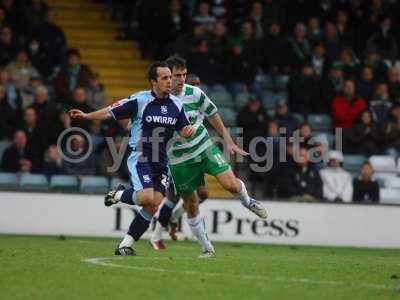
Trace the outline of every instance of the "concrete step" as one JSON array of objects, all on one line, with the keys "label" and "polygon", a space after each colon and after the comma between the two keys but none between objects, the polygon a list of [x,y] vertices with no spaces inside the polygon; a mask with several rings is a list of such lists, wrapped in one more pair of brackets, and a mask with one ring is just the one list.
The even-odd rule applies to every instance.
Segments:
[{"label": "concrete step", "polygon": [[144,79],[139,79],[135,80],[131,79],[119,79],[104,77],[102,77],[102,81],[106,86],[110,88],[113,87],[119,87],[124,88],[137,87],[135,86],[141,87],[146,86],[147,81]]},{"label": "concrete step", "polygon": [[80,11],[84,10],[97,11],[104,12],[106,7],[102,4],[92,2],[82,1],[50,1],[52,0],[48,1],[52,9],[62,10],[66,9],[69,10],[80,10]]},{"label": "concrete step", "polygon": [[69,38],[68,43],[72,45],[75,45],[80,48],[86,48],[101,49],[105,49],[113,51],[118,51],[118,52],[114,52],[114,56],[119,54],[119,51],[123,51],[127,50],[129,51],[133,51],[134,47],[133,46],[133,42],[129,41],[106,40],[97,40],[89,41],[82,39],[83,40],[75,39],[70,39]]},{"label": "concrete step", "polygon": [[95,58],[89,57],[86,53],[82,60],[85,63],[94,67],[98,69],[102,68],[107,69],[112,69],[116,68],[125,70],[138,69],[143,70],[143,72],[146,72],[149,65],[150,64],[146,61],[135,59],[128,60],[126,59],[117,59],[109,58],[106,60],[100,60]]},{"label": "concrete step", "polygon": [[136,60],[139,58],[139,54],[134,51],[133,49],[129,50],[125,50],[113,51],[109,49],[88,48],[80,47],[70,42],[70,46],[80,48],[83,60],[88,59],[92,59],[98,61],[103,61],[104,59],[105,63],[107,60],[114,61],[114,60],[118,55],[118,59],[123,60],[123,59],[128,60]]},{"label": "concrete step", "polygon": [[64,30],[65,34],[68,40],[85,41],[91,42],[95,42],[100,40],[115,41],[118,35],[119,34],[115,31],[78,31],[72,30],[74,31]]},{"label": "concrete step", "polygon": [[122,99],[129,96],[142,90],[148,89],[150,88],[143,88],[146,86],[140,85],[133,85],[130,87],[107,87],[107,91],[111,101],[112,100]]},{"label": "concrete step", "polygon": [[146,78],[146,71],[142,69],[130,68],[123,69],[119,68],[101,68],[93,66],[96,70],[96,71],[100,73],[102,77],[116,78],[120,78],[122,79],[127,78],[142,79]]},{"label": "concrete step", "polygon": [[70,20],[66,19],[61,19],[57,18],[56,21],[57,24],[62,27],[66,30],[72,29],[79,30],[83,28],[86,30],[116,30],[119,28],[119,24],[110,22],[111,21],[96,22],[90,21],[83,19],[78,19],[80,20],[74,19]]},{"label": "concrete step", "polygon": [[57,19],[61,20],[70,19],[78,19],[76,20],[82,19],[94,21],[101,21],[109,18],[105,10],[90,10],[63,8],[59,8],[55,7],[55,11],[57,12]]}]

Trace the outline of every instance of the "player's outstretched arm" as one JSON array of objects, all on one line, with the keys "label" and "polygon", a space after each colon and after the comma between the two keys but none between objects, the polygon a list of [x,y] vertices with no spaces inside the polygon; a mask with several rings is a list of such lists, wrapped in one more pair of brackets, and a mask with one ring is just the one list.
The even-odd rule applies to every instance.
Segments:
[{"label": "player's outstretched arm", "polygon": [[246,155],[250,154],[239,147],[233,142],[232,138],[226,128],[219,114],[220,113],[214,113],[214,114],[209,117],[208,116],[208,121],[217,132],[220,136],[222,136],[226,144],[227,144],[228,150],[232,155],[236,153],[244,156],[248,156]]},{"label": "player's outstretched arm", "polygon": [[84,113],[83,111],[76,109],[71,109],[69,112],[71,118],[87,120],[105,120],[111,118],[112,116],[108,107],[89,113]]}]

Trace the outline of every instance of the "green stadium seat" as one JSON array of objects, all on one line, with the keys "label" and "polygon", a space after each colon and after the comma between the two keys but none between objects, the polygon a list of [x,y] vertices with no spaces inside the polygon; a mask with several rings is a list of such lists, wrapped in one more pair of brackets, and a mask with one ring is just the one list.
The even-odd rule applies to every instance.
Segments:
[{"label": "green stadium seat", "polygon": [[363,163],[367,161],[367,157],[363,155],[345,155],[344,158],[343,165],[344,169],[348,170],[350,172],[359,172],[360,168]]},{"label": "green stadium seat", "polygon": [[329,115],[323,114],[312,114],[308,116],[308,121],[311,125],[314,131],[330,131],[331,129],[331,118]]},{"label": "green stadium seat", "polygon": [[16,174],[12,173],[1,172],[0,175],[0,188],[3,189],[16,189],[18,186],[18,179]]},{"label": "green stadium seat", "polygon": [[69,175],[54,175],[51,177],[50,184],[50,189],[54,191],[67,192],[75,192],[79,190],[79,183],[77,177]]},{"label": "green stadium seat", "polygon": [[107,178],[106,177],[98,176],[83,176],[81,179],[80,191],[88,193],[104,193],[108,191],[109,189],[109,183]]},{"label": "green stadium seat", "polygon": [[48,190],[49,186],[47,179],[44,175],[40,174],[33,174],[25,173],[20,177],[20,181],[19,186],[21,189],[28,190]]},{"label": "green stadium seat", "polygon": [[248,93],[240,93],[236,95],[235,100],[235,106],[238,108],[242,108],[247,105],[249,98],[254,97],[255,96]]},{"label": "green stadium seat", "polygon": [[236,113],[233,109],[229,108],[219,108],[219,113],[224,123],[227,127],[235,127],[236,125]]},{"label": "green stadium seat", "polygon": [[304,121],[305,120],[303,115],[299,113],[292,113],[294,114],[290,114],[299,122],[297,123],[303,123]]},{"label": "green stadium seat", "polygon": [[286,90],[288,82],[290,78],[288,75],[280,75],[275,78],[276,83],[276,88],[279,90]]},{"label": "green stadium seat", "polygon": [[235,104],[232,97],[230,93],[221,91],[219,92],[213,92],[209,94],[210,99],[215,103],[217,107],[227,107],[232,108],[236,105]]},{"label": "green stadium seat", "polygon": [[264,91],[261,95],[261,97],[262,103],[265,109],[275,109],[276,103],[277,105],[277,100],[274,93],[270,91]]},{"label": "green stadium seat", "polygon": [[123,184],[126,188],[130,186],[130,183],[127,181],[125,181],[119,178],[115,177],[111,179],[111,181],[110,188],[114,188],[115,187],[119,185],[117,184]]}]

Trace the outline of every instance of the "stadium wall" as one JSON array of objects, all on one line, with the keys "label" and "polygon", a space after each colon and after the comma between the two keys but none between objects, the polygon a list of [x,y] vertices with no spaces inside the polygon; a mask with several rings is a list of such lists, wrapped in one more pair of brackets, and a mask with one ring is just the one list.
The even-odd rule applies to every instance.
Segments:
[{"label": "stadium wall", "polygon": [[[205,218],[210,239],[216,241],[304,245],[318,245],[368,247],[400,248],[400,206],[380,205],[355,205],[341,204],[270,202],[265,203],[270,215],[267,221],[260,220],[243,208],[239,202],[234,200],[208,200],[200,207]],[[135,210],[127,206],[104,207],[102,196],[97,195],[7,192],[0,192],[0,233],[7,234],[25,234],[91,236],[120,237],[127,229]],[[186,226],[184,221],[181,236],[190,237],[190,231]]]}]

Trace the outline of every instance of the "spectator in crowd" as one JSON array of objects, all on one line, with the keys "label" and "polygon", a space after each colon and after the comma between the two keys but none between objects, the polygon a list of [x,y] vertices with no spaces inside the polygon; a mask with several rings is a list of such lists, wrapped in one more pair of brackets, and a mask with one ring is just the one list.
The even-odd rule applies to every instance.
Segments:
[{"label": "spectator in crowd", "polygon": [[49,9],[47,14],[47,18],[46,22],[40,24],[34,29],[33,38],[39,42],[40,50],[48,60],[48,63],[51,69],[51,74],[54,69],[62,64],[66,51],[66,39],[63,30],[55,23],[56,13],[54,9]]},{"label": "spectator in crowd", "polygon": [[364,99],[355,95],[355,85],[353,80],[346,80],[344,83],[343,94],[337,96],[333,99],[332,106],[333,124],[334,128],[345,128],[343,129],[351,128],[354,122],[366,108],[366,103]]},{"label": "spectator in crowd", "polygon": [[384,142],[385,150],[385,154],[393,156],[396,160],[400,155],[400,104],[396,103],[392,108],[391,115],[389,119],[384,126],[384,131],[385,129],[384,136],[385,140]]},{"label": "spectator in crowd", "polygon": [[376,51],[371,50],[370,49],[365,56],[366,57],[364,61],[364,66],[368,66],[372,68],[373,72],[373,77],[378,81],[385,81],[387,74],[388,67],[382,59],[380,53]]},{"label": "spectator in crowd", "polygon": [[17,121],[15,112],[13,110],[9,104],[4,86],[0,85],[0,140],[9,139],[11,139],[13,131],[16,126]]},{"label": "spectator in crowd", "polygon": [[17,53],[17,48],[18,50],[17,44],[14,38],[12,29],[8,26],[6,26],[1,28],[0,39],[0,66],[4,67],[14,59]]},{"label": "spectator in crowd", "polygon": [[53,67],[49,58],[45,52],[43,51],[42,47],[37,39],[32,39],[29,43],[27,51],[28,51],[29,60],[31,61],[33,66],[38,70],[40,74],[46,78],[48,78],[53,72]]},{"label": "spectator in crowd", "polygon": [[328,109],[322,110],[323,111],[329,110],[329,108],[334,97],[341,93],[343,89],[344,77],[344,73],[342,69],[342,64],[338,63],[339,62],[334,62],[331,67],[328,74],[327,78],[323,79],[321,91],[322,91],[320,98],[321,106],[328,107]]},{"label": "spectator in crowd", "polygon": [[215,25],[215,26],[209,38],[209,44],[211,51],[212,55],[218,60],[224,61],[226,53],[226,49],[228,49],[229,41],[227,34],[227,29],[225,25],[222,21],[218,21]]},{"label": "spectator in crowd", "polygon": [[71,119],[68,113],[64,110],[61,111],[57,113],[56,119],[54,123],[49,130],[49,144],[57,144],[57,140],[64,130],[66,130],[72,127],[71,124]]},{"label": "spectator in crowd", "polygon": [[288,94],[289,106],[292,112],[305,114],[306,115],[310,113],[315,113],[321,105],[321,100],[319,99],[318,82],[317,78],[315,76],[315,72],[311,65],[305,64],[302,68],[300,73],[295,75],[291,77],[288,83]]},{"label": "spectator in crowd", "polygon": [[39,77],[32,77],[30,80],[28,85],[24,88],[19,90],[20,92],[20,109],[23,110],[30,106],[34,103],[35,99],[35,95],[36,89],[40,86],[44,86],[44,81]]},{"label": "spectator in crowd", "polygon": [[393,61],[398,57],[398,46],[396,42],[396,38],[392,32],[392,19],[388,16],[383,16],[382,19],[379,30],[376,34],[372,35],[367,42],[367,49],[379,52],[383,58],[388,60]]},{"label": "spectator in crowd", "polygon": [[350,136],[348,140],[345,144],[349,143],[350,147],[345,150],[348,152],[360,154],[372,155],[381,153],[381,146],[383,141],[383,137],[380,125],[374,122],[370,113],[367,109],[366,111],[362,112],[360,116],[360,120],[350,129]]},{"label": "spectator in crowd", "polygon": [[388,87],[389,86],[385,83],[379,83],[376,87],[375,94],[372,100],[369,105],[372,116],[373,121],[377,123],[380,123],[386,120],[390,114],[391,109],[393,101],[390,98]]},{"label": "spectator in crowd", "polygon": [[336,26],[338,34],[338,37],[340,41],[340,44],[343,45],[349,46],[353,44],[354,34],[352,28],[352,27],[349,23],[349,18],[348,14],[345,10],[341,9],[337,11],[336,20]]},{"label": "spectator in crowd", "polygon": [[78,87],[85,87],[89,86],[89,78],[91,77],[92,73],[89,67],[84,64],[81,64],[81,57],[79,51],[76,49],[69,49],[67,55],[68,64],[64,66],[58,74],[55,81],[56,91],[59,97],[66,103],[71,97],[73,91]]},{"label": "spectator in crowd", "polygon": [[17,88],[10,78],[9,73],[7,70],[3,69],[1,70],[0,71],[0,83],[5,89],[7,97],[8,102],[10,106],[13,110],[15,112],[19,112],[21,109],[21,101],[20,94]]},{"label": "spectator in crowd", "polygon": [[268,29],[268,21],[264,16],[263,9],[263,5],[261,1],[255,1],[251,6],[250,14],[249,19],[252,21],[254,29],[254,38],[257,40],[261,40],[265,37],[264,36]]},{"label": "spectator in crowd", "polygon": [[27,52],[24,50],[19,50],[16,57],[11,63],[7,65],[6,69],[9,73],[11,78],[15,83],[17,88],[22,89],[26,88],[29,84],[31,78],[36,77],[40,77],[40,75],[36,69],[32,65],[29,59]]},{"label": "spectator in crowd", "polygon": [[56,119],[57,113],[57,109],[55,104],[51,101],[50,101],[47,88],[42,85],[35,88],[35,96],[34,103],[30,107],[34,109],[36,112],[39,125],[44,128],[51,128],[54,124]]},{"label": "spectator in crowd", "polygon": [[19,130],[14,133],[14,137],[13,144],[6,149],[3,154],[1,165],[1,169],[5,172],[34,172],[38,171],[38,163],[36,157],[34,153],[27,143],[27,137],[24,131]]},{"label": "spectator in crowd", "polygon": [[291,136],[298,125],[298,121],[289,113],[289,109],[285,99],[281,99],[277,104],[275,110],[275,119],[279,126],[279,128],[285,129],[287,138]]},{"label": "spectator in crowd", "polygon": [[282,174],[279,178],[278,196],[284,198],[290,198],[291,200],[312,201],[316,201],[322,198],[322,182],[319,173],[313,169],[312,165],[310,164],[308,151],[305,147],[296,148],[295,146],[293,154],[295,164],[290,164],[283,169]]},{"label": "spectator in crowd", "polygon": [[268,119],[266,112],[261,102],[258,98],[250,98],[247,104],[239,113],[237,117],[237,125],[243,129],[244,147],[248,149],[250,142],[254,137],[258,136],[262,136],[264,133],[264,125]]},{"label": "spectator in crowd", "polygon": [[215,16],[212,15],[210,10],[210,6],[208,2],[206,1],[201,1],[198,5],[197,9],[197,13],[195,14],[193,18],[193,22],[201,24],[205,27],[206,30],[211,32],[217,20],[216,20]]},{"label": "spectator in crowd", "polygon": [[375,81],[374,74],[372,67],[368,66],[364,66],[361,71],[361,75],[359,80],[357,82],[357,94],[361,97],[368,102],[370,101],[374,94],[375,85]]},{"label": "spectator in crowd", "polygon": [[49,180],[51,176],[56,175],[65,174],[65,171],[63,167],[63,163],[62,158],[60,154],[56,145],[50,145],[47,150],[44,157],[44,161],[42,167],[42,172]]},{"label": "spectator in crowd", "polygon": [[300,66],[307,62],[311,54],[311,46],[309,42],[306,37],[306,26],[302,23],[297,23],[294,30],[294,35],[289,38],[289,48],[290,53],[288,57],[291,61],[291,65],[295,68]]},{"label": "spectator in crowd", "polygon": [[354,79],[358,73],[359,66],[359,62],[354,52],[351,48],[347,47],[346,47],[341,50],[340,55],[340,59],[335,61],[340,64],[343,71],[343,74],[344,78],[349,79]]},{"label": "spectator in crowd", "polygon": [[323,186],[323,198],[328,201],[333,202],[351,202],[353,194],[353,188],[351,175],[340,166],[343,161],[343,154],[339,151],[335,150],[331,150],[328,154],[328,166],[320,171],[320,175],[322,180]]},{"label": "spectator in crowd", "polygon": [[[85,89],[81,87],[77,87],[73,92],[73,95],[70,104],[71,109],[72,107],[80,110],[86,113],[88,113],[92,111],[92,109],[88,104]],[[90,130],[91,121],[87,120],[82,120],[74,119],[72,122],[72,127],[80,127],[88,131]]]},{"label": "spectator in crowd", "polygon": [[262,45],[263,52],[262,61],[263,68],[266,73],[270,73],[274,74],[281,73],[287,73],[289,69],[288,54],[288,42],[282,34],[280,24],[276,23],[272,23],[269,27],[269,31],[265,35]]},{"label": "spectator in crowd", "polygon": [[127,140],[120,136],[118,136],[113,139],[116,153],[119,155],[123,154],[122,160],[120,166],[113,171],[108,170],[112,167],[118,162],[115,157],[112,156],[110,147],[105,147],[100,155],[98,162],[98,166],[99,174],[103,176],[112,177],[118,177],[124,179],[129,179],[129,170],[128,172],[126,161],[130,153],[127,146]]},{"label": "spectator in crowd", "polygon": [[192,72],[196,73],[202,80],[205,85],[212,85],[216,84],[221,81],[223,66],[221,61],[216,61],[216,60],[212,53],[210,53],[208,42],[204,39],[198,41],[195,49],[191,55],[188,60],[189,68]]},{"label": "spectator in crowd", "polygon": [[326,57],[331,61],[332,61],[338,58],[342,47],[341,40],[340,42],[338,32],[336,27],[333,23],[329,22],[325,23],[324,34],[322,41],[326,49]]},{"label": "spectator in crowd", "polygon": [[89,81],[89,85],[85,90],[87,98],[87,104],[92,108],[90,109],[96,110],[100,109],[104,107],[107,100],[107,94],[104,86],[100,81],[99,75],[98,74],[94,74],[90,77]]},{"label": "spectator in crowd", "polygon": [[389,90],[390,98],[397,102],[400,102],[400,69],[395,67],[393,67],[388,70],[388,86]]},{"label": "spectator in crowd", "polygon": [[352,197],[353,202],[366,203],[379,203],[380,199],[380,194],[379,185],[377,181],[373,178],[374,170],[372,166],[369,162],[365,162],[361,167],[360,172],[360,176],[353,180],[353,189],[354,187],[353,195],[353,199]]},{"label": "spectator in crowd", "polygon": [[67,148],[63,150],[66,156],[76,161],[75,162],[71,161],[64,161],[63,166],[65,170],[67,175],[95,175],[96,171],[96,162],[95,155],[93,151],[89,154],[87,158],[83,160],[78,160],[90,150],[88,143],[85,137],[80,134],[75,134],[71,141],[71,149]]},{"label": "spectator in crowd", "polygon": [[317,44],[321,42],[322,38],[322,31],[320,26],[320,22],[319,18],[315,16],[311,16],[308,20],[307,33],[307,37],[311,44]]},{"label": "spectator in crowd", "polygon": [[47,143],[48,139],[47,132],[47,127],[41,127],[38,122],[36,110],[32,108],[27,108],[24,112],[23,119],[20,127],[25,133],[27,137],[29,147],[35,155],[37,159],[41,163],[45,149],[47,148]]},{"label": "spectator in crowd", "polygon": [[201,82],[199,77],[195,74],[193,73],[189,73],[186,78],[186,83],[190,85],[197,86],[195,87],[199,87],[201,86]]},{"label": "spectator in crowd", "polygon": [[308,149],[312,148],[314,146],[313,141],[312,129],[311,125],[307,122],[303,122],[303,123],[299,125],[299,136],[301,140],[300,141],[300,145],[305,148]]},{"label": "spectator in crowd", "polygon": [[330,66],[330,62],[329,61],[326,57],[326,50],[323,44],[317,44],[313,47],[313,51],[311,57],[311,65],[314,70],[316,77],[320,79],[321,78],[325,77],[327,73]]}]

